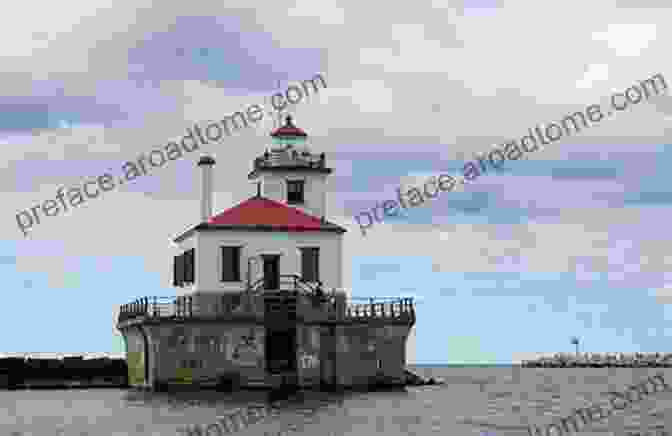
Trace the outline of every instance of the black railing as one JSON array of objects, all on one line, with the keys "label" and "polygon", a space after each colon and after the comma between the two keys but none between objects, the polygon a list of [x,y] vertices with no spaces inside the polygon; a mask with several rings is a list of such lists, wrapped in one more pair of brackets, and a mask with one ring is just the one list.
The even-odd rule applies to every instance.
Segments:
[{"label": "black railing", "polygon": [[[415,319],[415,314],[413,302],[413,298],[377,297],[363,298],[353,297],[346,308],[345,318],[358,319],[381,318],[386,319],[407,318],[413,320]],[[369,303],[355,303],[351,301],[362,301],[363,299]]]},{"label": "black railing", "polygon": [[257,169],[280,167],[288,165],[305,167],[310,168],[326,168],[326,160],[324,152],[318,155],[311,154],[307,155],[293,153],[288,156],[292,159],[282,159],[288,155],[281,154],[272,156],[270,153],[265,153],[264,156],[255,158],[254,163],[254,168]]},{"label": "black railing", "polygon": [[257,295],[261,291],[271,291],[286,290],[299,293],[312,295],[316,293],[320,286],[304,280],[299,276],[295,274],[291,274],[287,275],[279,275],[278,289],[271,289],[267,290],[265,289],[266,279],[262,277],[250,285],[250,292]]},{"label": "black railing", "polygon": [[142,297],[120,307],[119,316],[119,321],[123,321],[129,319],[139,317],[153,317],[157,318],[166,317],[185,318],[193,316],[193,296],[171,297],[161,297],[155,296],[153,297]]},{"label": "black railing", "polygon": [[[368,298],[354,297],[350,299],[340,299],[333,293],[324,295],[286,291],[280,291],[256,295],[246,294],[239,294],[244,303],[243,310],[239,310],[242,305],[224,304],[199,310],[195,296],[165,297],[142,297],[120,307],[118,322],[136,318],[169,318],[176,319],[225,316],[233,316],[235,311],[236,315],[255,316],[261,313],[268,312],[270,303],[273,307],[282,302],[298,309],[298,297],[313,298],[314,303],[318,302],[317,307],[322,307],[330,320],[355,320],[380,319],[415,320],[415,312],[412,298],[377,297]],[[297,289],[300,282],[298,276],[288,276],[297,278]],[[205,304],[211,303],[204,300]]]}]

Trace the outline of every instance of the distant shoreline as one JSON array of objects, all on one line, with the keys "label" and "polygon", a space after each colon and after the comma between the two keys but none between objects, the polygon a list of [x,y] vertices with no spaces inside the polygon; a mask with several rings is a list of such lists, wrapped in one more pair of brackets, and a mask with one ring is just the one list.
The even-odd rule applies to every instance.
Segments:
[{"label": "distant shoreline", "polygon": [[99,388],[121,388],[128,387],[128,369],[125,360],[105,358],[84,359],[83,356],[74,356],[61,359],[41,359],[18,357],[10,357],[0,358],[0,389],[10,390],[37,389],[76,389]]},{"label": "distant shoreline", "polygon": [[26,380],[20,383],[14,384],[8,384],[0,386],[0,390],[31,390],[54,389],[83,389],[116,388],[130,388],[127,383],[118,381],[98,380],[94,380],[90,381],[86,380],[67,380],[57,379],[51,380],[37,379],[35,380]]},{"label": "distant shoreline", "polygon": [[625,369],[634,368],[672,368],[672,363],[656,364],[658,363],[649,363],[643,362],[629,365],[625,364],[594,363],[564,363],[538,362],[527,362],[519,366],[526,368],[621,368]]},{"label": "distant shoreline", "polygon": [[463,368],[481,368],[479,367],[487,368],[508,367],[512,367],[521,366],[521,363],[514,363],[492,364],[462,364],[440,363],[425,363],[421,364],[407,364],[407,367],[428,368],[435,368],[439,367],[442,368],[446,367]]}]

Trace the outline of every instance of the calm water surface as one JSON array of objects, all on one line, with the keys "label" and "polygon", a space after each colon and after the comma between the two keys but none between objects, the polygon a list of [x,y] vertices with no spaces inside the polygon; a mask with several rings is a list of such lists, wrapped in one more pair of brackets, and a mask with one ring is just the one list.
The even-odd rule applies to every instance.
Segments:
[{"label": "calm water surface", "polygon": [[[628,385],[637,383],[656,373],[662,373],[668,384],[672,385],[672,369],[523,369],[515,367],[478,368],[424,367],[416,370],[423,375],[443,378],[448,384],[440,386],[410,387],[404,392],[348,393],[339,395],[315,392],[307,392],[278,403],[279,412],[234,434],[242,436],[269,434],[324,436],[383,434],[387,436],[408,435],[528,435],[528,423],[540,427],[571,414],[573,409],[598,404],[608,404],[607,391],[624,391]],[[0,436],[89,436],[184,435],[183,427],[196,424],[208,425],[227,412],[246,405],[267,403],[267,395],[258,391],[229,394],[206,392],[171,394],[107,389],[91,390],[66,390],[0,391]],[[625,435],[627,431],[653,434],[663,429],[672,432],[669,409],[672,405],[672,392],[654,394],[605,420],[585,428],[578,435]]]}]

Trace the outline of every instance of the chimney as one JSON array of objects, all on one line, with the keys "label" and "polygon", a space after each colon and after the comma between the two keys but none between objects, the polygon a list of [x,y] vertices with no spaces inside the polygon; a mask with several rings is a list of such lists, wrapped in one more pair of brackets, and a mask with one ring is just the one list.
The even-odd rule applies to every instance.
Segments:
[{"label": "chimney", "polygon": [[213,194],[212,177],[212,167],[215,163],[215,160],[209,156],[202,156],[196,165],[202,167],[201,188],[201,222],[207,222],[212,215],[212,198]]}]

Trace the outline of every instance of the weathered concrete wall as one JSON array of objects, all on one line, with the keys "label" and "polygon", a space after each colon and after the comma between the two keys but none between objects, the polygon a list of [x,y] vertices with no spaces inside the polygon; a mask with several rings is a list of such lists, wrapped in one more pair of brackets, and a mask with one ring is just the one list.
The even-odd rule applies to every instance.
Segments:
[{"label": "weathered concrete wall", "polygon": [[364,324],[337,327],[337,342],[336,365],[337,376],[339,384],[348,386],[370,384],[378,375],[403,380],[405,364],[405,345],[409,330],[409,326],[383,326],[377,327]]},{"label": "weathered concrete wall", "polygon": [[336,381],[335,375],[336,353],[336,341],[335,328],[330,326],[320,326],[320,332],[321,336],[320,341],[320,372],[321,382],[326,385],[333,385]]},{"label": "weathered concrete wall", "polygon": [[[123,333],[126,341],[130,383],[135,386],[151,385],[157,382],[174,382],[191,383],[206,379],[213,381],[219,376],[230,374],[239,374],[243,385],[261,384],[270,381],[266,366],[266,330],[264,326],[247,323],[216,322],[205,322],[179,323],[145,324],[124,329]],[[358,386],[369,385],[377,381],[404,381],[405,347],[411,326],[405,325],[385,325],[375,321],[371,323],[331,326],[315,324],[297,324],[296,362],[298,381],[301,386],[318,386],[322,382],[329,384],[336,383],[343,386]],[[149,351],[149,355],[145,355],[145,346]]]},{"label": "weathered concrete wall", "polygon": [[[249,296],[244,293],[224,293],[218,292],[210,293],[197,291],[192,296],[192,314],[202,316],[215,316],[224,313],[229,313],[229,309],[233,315],[240,314],[249,314],[250,316],[263,317],[264,313],[264,301],[262,296]],[[236,297],[237,301],[233,302]]]},{"label": "weathered concrete wall", "polygon": [[386,376],[402,380],[405,378],[404,372],[406,365],[406,344],[410,330],[409,326],[397,325],[387,326],[379,328],[378,351],[378,357],[382,362],[382,373]]},{"label": "weathered concrete wall", "polygon": [[310,386],[319,385],[320,381],[321,369],[320,348],[321,330],[319,325],[297,325],[297,367],[299,380],[299,384],[303,386]]},{"label": "weathered concrete wall", "polygon": [[146,362],[145,349],[145,340],[139,328],[136,327],[127,329],[122,332],[126,348],[126,356],[128,371],[129,386],[142,386],[147,382],[145,379],[145,366]]},{"label": "weathered concrete wall", "polygon": [[158,343],[157,359],[160,363],[157,375],[160,381],[181,380],[186,383],[203,378],[209,378],[228,373],[239,373],[244,380],[263,380],[265,376],[265,329],[259,326],[225,323],[203,323],[201,324],[165,324],[153,326],[151,335]]}]

